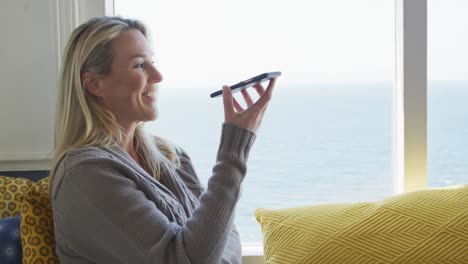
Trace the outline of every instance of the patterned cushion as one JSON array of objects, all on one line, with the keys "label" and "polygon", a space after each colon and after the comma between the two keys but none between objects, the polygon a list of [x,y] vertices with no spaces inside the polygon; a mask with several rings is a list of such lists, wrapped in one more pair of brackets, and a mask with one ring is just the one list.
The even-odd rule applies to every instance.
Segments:
[{"label": "patterned cushion", "polygon": [[21,209],[20,207],[23,193],[27,192],[32,185],[33,181],[23,178],[14,178],[6,176],[0,176],[0,219],[13,216],[16,216],[20,214]]},{"label": "patterned cushion", "polygon": [[4,219],[0,220],[0,263],[5,264],[22,264],[22,256],[20,234],[20,217],[19,215],[15,217],[8,217]]},{"label": "patterned cushion", "polygon": [[457,188],[446,188],[418,191],[391,197],[375,203],[332,204],[300,207],[277,210],[256,209],[255,216],[261,225],[264,238],[265,263],[340,263],[354,264],[377,263],[381,264],[394,263],[468,263],[468,186],[461,186]]},{"label": "patterned cushion", "polygon": [[21,224],[21,237],[24,263],[46,263],[48,264],[59,263],[55,250],[55,243],[53,227],[52,208],[48,194],[49,176],[32,185],[28,192],[25,194],[21,208],[21,213],[22,217]]}]

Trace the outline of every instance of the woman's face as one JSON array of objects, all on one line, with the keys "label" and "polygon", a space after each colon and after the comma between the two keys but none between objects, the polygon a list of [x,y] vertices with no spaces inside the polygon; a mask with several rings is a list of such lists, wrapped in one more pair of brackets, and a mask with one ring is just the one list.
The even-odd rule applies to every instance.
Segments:
[{"label": "woman's face", "polygon": [[151,121],[156,119],[158,115],[158,111],[156,103],[158,92],[158,83],[162,81],[163,77],[153,64],[152,58],[153,54],[148,42],[144,35],[138,30],[131,29],[124,32],[112,41],[112,47],[114,56],[110,74],[102,78],[99,82],[102,89],[101,97],[103,105],[113,113],[121,126],[128,127],[141,121]]}]

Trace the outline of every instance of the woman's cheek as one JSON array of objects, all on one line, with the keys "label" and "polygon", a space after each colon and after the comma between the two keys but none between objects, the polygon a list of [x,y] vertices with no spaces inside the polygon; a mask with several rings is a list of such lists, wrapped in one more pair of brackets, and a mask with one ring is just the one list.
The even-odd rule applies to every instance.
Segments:
[{"label": "woman's cheek", "polygon": [[131,84],[134,90],[140,91],[142,92],[144,88],[145,80],[145,76],[144,78],[143,74],[136,74],[132,79],[132,84]]}]

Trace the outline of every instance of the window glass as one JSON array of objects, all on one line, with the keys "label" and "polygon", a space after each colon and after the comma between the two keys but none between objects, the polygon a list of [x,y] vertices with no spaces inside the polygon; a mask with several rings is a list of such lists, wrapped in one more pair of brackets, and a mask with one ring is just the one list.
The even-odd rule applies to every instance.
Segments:
[{"label": "window glass", "polygon": [[468,73],[468,18],[466,14],[468,7],[468,1],[462,0],[428,0],[428,7],[428,187],[438,187],[468,183]]},{"label": "window glass", "polygon": [[393,107],[394,63],[394,1],[355,0],[303,1],[204,1],[115,0],[116,14],[141,19],[149,26],[155,51],[155,58],[165,78],[161,85],[159,103],[160,117],[148,126],[158,135],[166,137],[186,149],[192,158],[200,178],[206,184],[214,164],[223,120],[222,98],[210,99],[209,94],[221,88],[224,83],[229,85],[267,71],[280,71],[284,74],[278,79],[273,98],[260,129],[248,163],[248,172],[243,184],[242,195],[236,210],[236,225],[240,232],[242,242],[262,242],[261,230],[254,217],[255,208],[280,208],[310,204],[337,202],[370,201],[383,198],[393,193]]}]

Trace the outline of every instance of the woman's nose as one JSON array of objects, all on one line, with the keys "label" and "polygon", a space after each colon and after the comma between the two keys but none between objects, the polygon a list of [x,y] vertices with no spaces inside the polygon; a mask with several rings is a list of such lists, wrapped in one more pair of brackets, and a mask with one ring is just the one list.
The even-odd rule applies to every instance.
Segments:
[{"label": "woman's nose", "polygon": [[148,83],[158,83],[162,81],[163,79],[163,77],[160,71],[159,71],[153,64],[149,73]]}]

